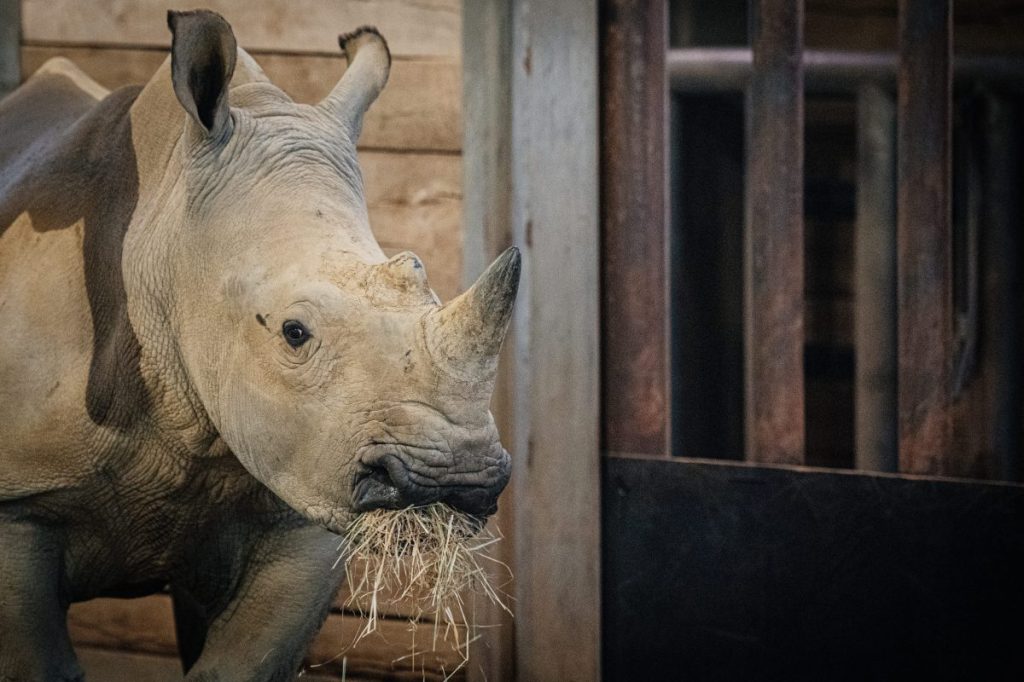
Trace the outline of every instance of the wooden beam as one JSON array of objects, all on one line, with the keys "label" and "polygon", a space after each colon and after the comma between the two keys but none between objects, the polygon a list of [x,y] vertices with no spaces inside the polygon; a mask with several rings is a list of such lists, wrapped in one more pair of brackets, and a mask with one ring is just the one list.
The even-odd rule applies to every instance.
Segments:
[{"label": "wooden beam", "polygon": [[748,144],[745,282],[746,320],[746,457],[750,462],[799,463],[805,461],[803,353],[804,336],[803,253],[803,79],[802,62],[803,1],[758,0],[751,3],[751,40],[753,52],[753,72],[748,93]]},{"label": "wooden beam", "polygon": [[941,474],[953,470],[951,459],[954,333],[953,329],[951,203],[951,79],[952,19],[951,0],[899,0],[900,62],[898,81],[898,326],[899,360],[898,385],[900,470],[905,472]]},{"label": "wooden beam", "polygon": [[666,103],[665,58],[667,47],[667,3],[642,0],[608,0],[602,4],[601,89],[602,110],[601,159],[601,303],[602,449],[609,451],[669,455],[670,393],[668,287],[668,252],[666,196]]},{"label": "wooden beam", "polygon": [[896,364],[896,134],[894,97],[879,85],[866,85],[857,95],[857,171],[855,277],[855,462],[859,470],[896,472],[898,462]]},{"label": "wooden beam", "polygon": [[[463,3],[462,116],[464,121],[463,168],[463,286],[469,287],[493,259],[512,244],[511,213],[511,84],[512,72],[511,43],[512,7],[508,0],[476,0]],[[515,662],[515,620],[503,610],[491,604],[480,604],[477,613],[482,623],[499,626],[481,629],[479,638],[471,647],[467,678],[472,682],[501,682],[513,679]],[[505,343],[499,365],[492,410],[505,447],[516,456],[525,451],[526,444],[517,443],[513,409],[517,370],[512,353],[519,343],[514,328]],[[517,481],[514,476],[500,500],[498,511],[490,523],[504,535],[504,540],[492,547],[492,557],[504,565],[514,565],[515,531],[512,503],[516,496]],[[491,566],[493,578],[500,584],[508,579],[498,564]]]},{"label": "wooden beam", "polygon": [[[336,0],[265,0],[256,7],[247,0],[206,0],[202,6],[220,13],[230,22],[241,45],[266,51],[335,55],[339,53],[338,35],[362,25],[376,25],[387,39],[392,53],[397,58],[412,56],[458,56],[460,51],[460,0],[375,0],[371,2],[340,2]],[[117,3],[116,9],[78,0],[23,0],[24,38],[30,44],[77,44],[85,46],[167,46],[171,42],[166,23],[166,11],[183,7],[177,0],[138,0]]]},{"label": "wooden beam", "polygon": [[156,656],[86,647],[81,647],[75,652],[80,665],[88,680],[132,680],[136,682],[179,682],[182,678],[182,666],[177,657],[163,656]]},{"label": "wooden beam", "polygon": [[463,3],[462,112],[464,137],[463,180],[464,188],[464,284],[470,285],[496,256],[512,244],[511,215],[511,49],[511,3],[507,0],[480,0]]},{"label": "wooden beam", "polygon": [[494,407],[503,438],[512,453],[514,467],[510,489],[503,495],[499,520],[513,551],[509,559],[514,575],[514,642],[499,631],[489,633],[474,652],[469,674],[475,680],[599,680],[599,572],[598,333],[598,152],[597,9],[595,0],[583,2],[484,0],[464,4],[465,64],[465,281],[470,282],[499,251],[512,242],[522,250],[524,267],[519,297],[499,376]]},{"label": "wooden beam", "polygon": [[598,0],[512,0],[511,107],[512,228],[514,241],[523,251],[523,278],[514,319],[516,385],[514,410],[516,451],[513,455],[515,538],[516,677],[521,680],[599,681],[600,566],[599,343],[599,165]]},{"label": "wooden beam", "polygon": [[0,0],[0,97],[13,90],[20,82],[20,55],[21,23],[20,12],[21,0]]}]

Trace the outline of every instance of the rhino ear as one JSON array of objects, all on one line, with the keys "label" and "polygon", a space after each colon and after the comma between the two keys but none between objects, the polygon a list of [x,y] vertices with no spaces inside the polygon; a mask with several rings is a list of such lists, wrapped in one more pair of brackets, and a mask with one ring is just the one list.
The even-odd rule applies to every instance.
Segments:
[{"label": "rhino ear", "polygon": [[183,12],[168,11],[168,24],[172,34],[172,81],[176,96],[187,113],[213,137],[217,138],[229,131],[230,121],[228,89],[234,70],[237,52],[237,43],[230,25],[218,14],[205,10]]},{"label": "rhino ear", "polygon": [[340,122],[350,139],[355,143],[361,130],[363,115],[385,86],[390,72],[391,56],[387,43],[376,28],[364,25],[353,32],[339,36],[339,42],[348,62],[348,68],[332,91],[319,105]]}]

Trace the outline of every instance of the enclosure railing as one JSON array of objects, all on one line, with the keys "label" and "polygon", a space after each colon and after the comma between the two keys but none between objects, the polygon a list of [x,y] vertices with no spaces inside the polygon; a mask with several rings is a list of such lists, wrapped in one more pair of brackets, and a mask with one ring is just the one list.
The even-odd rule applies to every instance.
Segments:
[{"label": "enclosure railing", "polygon": [[[855,94],[858,114],[855,288],[855,465],[862,470],[965,476],[965,466],[958,462],[954,406],[978,359],[979,314],[999,333],[983,355],[994,385],[985,417],[998,478],[1017,481],[1021,474],[1021,377],[1020,278],[1018,217],[1007,207],[1021,176],[1010,151],[1017,134],[1004,94],[1024,92],[1024,58],[1005,56],[952,56],[952,0],[899,0],[899,53],[804,50],[802,2],[750,1],[750,48],[668,48],[666,4],[614,0],[605,31],[603,169],[603,443],[605,452],[669,456],[673,449],[673,402],[698,397],[673,395],[671,270],[673,257],[667,121],[672,107],[670,93],[746,92],[746,128],[744,262],[744,457],[748,462],[806,464],[804,376],[804,104],[806,91]],[[967,184],[986,184],[985,200],[971,199],[964,237],[954,246],[952,184],[954,75],[958,84],[971,83],[985,101],[984,154],[968,152],[964,172]],[[977,248],[982,224],[990,241],[991,260],[981,273]],[[955,268],[964,272],[954,301]],[[980,313],[979,296],[988,300]]]}]

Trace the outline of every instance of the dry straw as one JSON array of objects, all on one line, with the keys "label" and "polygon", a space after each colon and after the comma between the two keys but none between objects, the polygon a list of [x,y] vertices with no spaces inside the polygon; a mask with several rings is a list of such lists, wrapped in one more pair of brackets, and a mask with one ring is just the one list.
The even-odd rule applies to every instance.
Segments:
[{"label": "dry straw", "polygon": [[345,561],[349,592],[345,607],[360,613],[366,621],[352,645],[377,630],[379,617],[383,614],[406,613],[413,623],[428,618],[435,624],[429,648],[422,642],[415,642],[408,657],[414,669],[417,655],[446,646],[458,652],[461,659],[455,670],[446,671],[449,676],[468,663],[469,646],[478,636],[480,625],[476,622],[474,605],[477,598],[483,598],[510,614],[509,597],[502,591],[508,580],[495,586],[490,568],[511,579],[511,573],[506,565],[489,556],[488,550],[502,538],[499,533],[481,525],[477,519],[443,504],[435,504],[398,510],[374,510],[357,515],[349,526],[339,562]]}]

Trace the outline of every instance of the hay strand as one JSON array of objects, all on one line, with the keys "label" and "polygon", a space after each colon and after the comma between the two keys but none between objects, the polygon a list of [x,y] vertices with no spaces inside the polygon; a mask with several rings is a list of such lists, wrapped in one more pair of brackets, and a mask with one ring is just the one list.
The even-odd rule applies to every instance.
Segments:
[{"label": "hay strand", "polygon": [[[364,624],[349,648],[376,631],[381,614],[394,613],[400,603],[408,610],[411,605],[410,621],[413,625],[425,617],[433,619],[432,637],[427,652],[418,648],[424,643],[413,640],[412,652],[394,662],[408,659],[414,670],[425,662],[424,654],[445,644],[459,653],[461,661],[455,669],[444,672],[448,678],[467,664],[470,645],[479,637],[475,614],[475,600],[482,597],[511,615],[510,598],[502,590],[512,578],[508,566],[486,553],[502,538],[498,531],[482,526],[477,519],[440,503],[432,505],[395,510],[374,510],[357,515],[349,525],[345,541],[340,547],[339,562],[345,562],[349,595],[344,606],[364,617]],[[497,586],[485,566],[495,569],[508,580]]]}]

